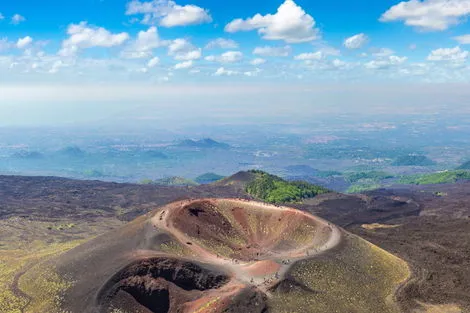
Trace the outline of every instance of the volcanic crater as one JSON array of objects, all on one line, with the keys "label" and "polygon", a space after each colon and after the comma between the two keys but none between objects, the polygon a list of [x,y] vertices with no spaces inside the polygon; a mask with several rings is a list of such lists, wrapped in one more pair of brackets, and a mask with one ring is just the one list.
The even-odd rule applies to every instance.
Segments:
[{"label": "volcanic crater", "polygon": [[[325,221],[295,209],[265,204],[244,200],[222,199],[205,199],[203,200],[191,200],[170,204],[156,211],[151,221],[154,228],[164,230],[173,237],[176,243],[183,246],[190,258],[161,255],[157,257],[146,257],[127,266],[112,277],[101,290],[97,298],[101,311],[108,312],[114,308],[129,309],[139,307],[141,312],[195,312],[206,306],[222,310],[239,306],[249,306],[251,312],[267,310],[266,300],[273,291],[283,292],[287,285],[309,290],[302,283],[286,277],[286,272],[295,261],[313,256],[337,245],[341,237],[339,229]],[[252,303],[239,304],[248,301]]]},{"label": "volcanic crater", "polygon": [[239,199],[201,199],[179,201],[159,208],[112,232],[96,238],[51,261],[50,268],[56,268],[59,275],[73,281],[68,289],[62,292],[63,299],[59,309],[72,312],[108,313],[135,312],[145,313],[240,312],[260,313],[273,312],[326,312],[325,307],[340,312],[378,312],[398,312],[393,297],[396,288],[407,279],[409,272],[405,262],[361,239],[320,218],[296,209]]}]

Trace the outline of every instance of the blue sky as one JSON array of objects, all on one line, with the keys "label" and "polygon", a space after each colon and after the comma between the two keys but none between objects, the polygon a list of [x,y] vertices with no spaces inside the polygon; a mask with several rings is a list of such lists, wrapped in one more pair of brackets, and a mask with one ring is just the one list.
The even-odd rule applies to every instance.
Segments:
[{"label": "blue sky", "polygon": [[353,81],[414,82],[466,82],[470,79],[469,68],[470,29],[467,19],[470,14],[470,0],[414,0],[399,2],[394,0],[378,1],[326,1],[296,0],[276,1],[152,0],[91,0],[71,1],[41,0],[3,1],[0,5],[0,83],[63,82],[114,82],[138,81],[154,83],[222,81],[231,82],[349,82]]}]

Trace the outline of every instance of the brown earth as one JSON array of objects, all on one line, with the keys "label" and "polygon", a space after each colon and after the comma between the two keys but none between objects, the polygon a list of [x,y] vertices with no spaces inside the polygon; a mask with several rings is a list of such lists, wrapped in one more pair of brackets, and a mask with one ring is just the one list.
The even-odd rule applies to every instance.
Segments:
[{"label": "brown earth", "polygon": [[[326,219],[400,257],[409,263],[414,274],[407,284],[398,290],[397,298],[403,312],[470,312],[470,183],[459,183],[448,185],[411,187],[406,189],[399,187],[371,192],[365,195],[341,195],[333,193],[319,196],[295,207]],[[185,188],[106,183],[94,181],[81,181],[44,177],[22,177],[0,176],[0,251],[5,252],[27,246],[35,240],[47,242],[67,242],[100,234],[117,227],[134,218],[155,208],[179,199],[196,198],[232,197],[251,199],[243,192],[242,183]],[[119,257],[98,276],[94,271],[78,272],[84,268],[98,268],[109,260],[106,253],[114,249],[133,250],[134,256],[144,257],[161,269],[158,255],[146,255],[146,250],[157,245],[166,244],[167,251],[181,255],[176,259],[168,258],[165,262],[192,258],[191,252],[171,246],[174,239],[163,232],[143,242],[130,233],[123,241],[113,242],[115,234],[111,232],[104,237],[109,242],[96,245],[84,244],[72,255],[65,254],[57,266],[58,273],[66,262],[75,262],[77,273],[68,273],[83,277],[89,288],[100,290],[100,285],[93,282],[105,281],[120,271],[133,271],[129,266],[130,256]],[[165,290],[174,295],[169,298],[196,299],[198,290],[186,291],[178,280],[149,282],[146,275],[135,275],[130,279],[124,277],[114,284],[130,291],[115,299],[117,305],[136,290],[153,290],[156,296],[166,298]],[[242,291],[246,295],[228,296],[233,300],[226,312],[247,312],[246,307],[259,308],[258,312],[263,312],[264,294],[248,287]],[[307,286],[291,281],[285,280],[269,288],[283,290],[304,290]],[[77,262],[77,254],[87,255],[92,251],[99,251],[103,253],[91,266],[86,264],[86,257]],[[189,271],[217,273],[220,268],[202,265]],[[241,227],[246,223],[235,209],[233,216]],[[142,225],[137,221],[128,225],[142,230],[153,225]],[[398,227],[361,227],[376,223]],[[79,282],[71,291],[83,289]],[[237,286],[228,286],[227,295],[233,290]],[[240,254],[253,255],[249,249]],[[188,225],[178,224],[180,228],[186,229]],[[60,225],[76,224],[69,228]],[[220,301],[222,308],[226,302]]]}]

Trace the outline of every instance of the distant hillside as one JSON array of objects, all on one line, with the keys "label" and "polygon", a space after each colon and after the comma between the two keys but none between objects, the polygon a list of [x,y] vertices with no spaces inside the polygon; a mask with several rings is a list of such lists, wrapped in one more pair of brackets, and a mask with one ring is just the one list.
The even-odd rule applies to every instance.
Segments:
[{"label": "distant hillside", "polygon": [[58,154],[69,157],[83,157],[85,154],[85,152],[78,147],[76,146],[71,146],[67,147],[58,151]]},{"label": "distant hillside", "polygon": [[454,171],[449,171],[427,174],[419,175],[415,175],[401,178],[398,182],[402,184],[427,185],[432,184],[438,184],[453,183],[462,180],[470,180],[470,172],[465,170],[458,170]]},{"label": "distant hillside", "polygon": [[346,180],[351,183],[355,183],[364,180],[380,181],[384,179],[393,178],[393,174],[381,171],[370,171],[368,172],[359,172],[347,173],[345,176]]},{"label": "distant hillside", "polygon": [[421,155],[407,155],[399,157],[391,164],[394,166],[428,166],[436,164],[432,161],[432,160],[425,156]]},{"label": "distant hillside", "polygon": [[165,154],[159,151],[153,150],[146,150],[148,151],[144,151],[142,155],[145,157],[155,159],[168,159],[168,156]]},{"label": "distant hillside", "polygon": [[329,192],[326,188],[308,183],[303,181],[294,181],[290,182],[278,177],[262,171],[250,171],[250,173],[254,174],[254,179],[246,184],[246,192],[254,197],[270,203],[280,203],[297,202],[303,199],[315,197],[317,195]]},{"label": "distant hillside", "polygon": [[205,174],[198,176],[194,181],[200,184],[207,184],[216,182],[226,177],[213,173],[205,173]]},{"label": "distant hillside", "polygon": [[467,161],[457,168],[457,169],[466,170],[470,170],[470,161]]},{"label": "distant hillside", "polygon": [[20,151],[15,153],[11,156],[14,158],[23,159],[27,159],[31,160],[36,159],[40,159],[44,158],[44,155],[42,153],[34,151]]},{"label": "distant hillside", "polygon": [[319,171],[316,169],[308,165],[293,165],[285,167],[285,169],[288,173],[291,176],[295,176],[306,175],[315,176],[317,175]]},{"label": "distant hillside", "polygon": [[95,170],[84,170],[82,174],[90,178],[101,178],[105,176],[101,171]]},{"label": "distant hillside", "polygon": [[225,178],[215,183],[216,185],[225,186],[236,186],[242,189],[245,189],[248,183],[252,182],[255,178],[256,176],[254,172],[250,171],[241,171],[231,176]]},{"label": "distant hillside", "polygon": [[222,149],[227,149],[231,146],[225,143],[219,142],[209,138],[204,138],[206,139],[197,140],[193,140],[187,139],[189,140],[184,140],[177,145],[177,146],[181,147],[192,148],[198,148],[211,149],[209,148],[215,149],[213,148]]},{"label": "distant hillside", "polygon": [[168,177],[166,178],[165,178],[153,181],[152,185],[153,184],[157,185],[170,186],[196,186],[199,184],[191,180],[181,177]]}]

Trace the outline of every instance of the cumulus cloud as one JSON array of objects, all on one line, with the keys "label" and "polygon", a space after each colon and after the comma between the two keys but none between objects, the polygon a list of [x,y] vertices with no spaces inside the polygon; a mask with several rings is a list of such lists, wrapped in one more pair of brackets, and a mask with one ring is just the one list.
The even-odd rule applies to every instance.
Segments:
[{"label": "cumulus cloud", "polygon": [[408,58],[406,57],[399,57],[394,55],[368,62],[363,65],[368,69],[374,69],[372,70],[381,69],[387,69],[393,66],[397,66],[402,64],[406,62]]},{"label": "cumulus cloud", "polygon": [[144,58],[151,57],[153,50],[165,44],[165,42],[161,41],[156,27],[152,26],[146,31],[141,31],[139,32],[135,41],[123,51],[122,55],[124,58],[133,59]]},{"label": "cumulus cloud", "polygon": [[51,74],[53,74],[58,73],[60,69],[67,66],[65,63],[60,60],[58,60],[54,62],[48,72]]},{"label": "cumulus cloud", "polygon": [[187,60],[189,61],[182,62],[175,65],[174,68],[176,70],[183,69],[187,69],[192,67],[193,65],[193,61],[191,60]]},{"label": "cumulus cloud", "polygon": [[406,25],[418,28],[418,29],[432,31],[440,31],[448,29],[451,26],[461,23],[470,13],[470,0],[411,0],[401,2],[391,7],[381,16],[380,21],[384,22],[399,21],[403,21]]},{"label": "cumulus cloud", "polygon": [[466,34],[468,35],[463,35],[452,38],[456,40],[461,44],[470,44],[470,34]]},{"label": "cumulus cloud", "polygon": [[17,43],[16,44],[17,48],[22,49],[27,48],[33,41],[33,40],[30,36],[26,36],[26,37],[18,39]]},{"label": "cumulus cloud", "polygon": [[243,53],[242,53],[239,51],[230,51],[223,53],[221,56],[221,62],[226,63],[231,63],[240,61],[243,57]]},{"label": "cumulus cloud", "polygon": [[441,48],[434,50],[428,55],[427,60],[432,61],[444,61],[459,62],[465,62],[469,55],[469,52],[461,49],[459,46],[457,46],[453,48]]},{"label": "cumulus cloud", "polygon": [[308,14],[292,0],[286,0],[278,9],[276,13],[264,15],[258,14],[250,18],[244,19],[236,19],[225,26],[225,31],[232,33],[242,31],[247,31],[258,30],[259,35],[264,39],[269,40],[282,40],[288,43],[296,43],[309,42],[319,38],[319,30],[315,27],[316,23],[313,17]]},{"label": "cumulus cloud", "polygon": [[243,58],[243,53],[239,51],[229,51],[224,53],[219,56],[210,55],[205,58],[206,61],[224,63],[233,63],[241,61]]},{"label": "cumulus cloud", "polygon": [[148,68],[152,68],[159,64],[160,60],[158,57],[153,57],[152,59],[148,61],[147,66]]},{"label": "cumulus cloud", "polygon": [[294,57],[295,60],[320,60],[324,58],[324,54],[320,51],[316,51],[318,52],[306,53],[302,53]]},{"label": "cumulus cloud", "polygon": [[253,50],[253,54],[257,55],[275,57],[288,57],[292,50],[290,46],[279,47],[265,46],[263,47],[257,47]]},{"label": "cumulus cloud", "polygon": [[63,41],[61,50],[59,51],[59,55],[64,56],[73,56],[80,50],[95,47],[105,47],[107,48],[121,45],[129,39],[129,35],[124,32],[116,34],[113,34],[107,30],[101,27],[88,26],[86,21],[79,24],[72,24],[69,26],[67,31],[69,38]]},{"label": "cumulus cloud", "polygon": [[248,77],[254,77],[258,76],[259,73],[261,73],[261,69],[257,68],[252,71],[247,71],[243,72],[243,76],[244,75]]},{"label": "cumulus cloud", "polygon": [[230,39],[218,38],[216,39],[211,41],[207,44],[205,48],[208,49],[213,49],[217,48],[224,49],[235,49],[239,47],[238,43]]},{"label": "cumulus cloud", "polygon": [[250,61],[250,64],[254,65],[257,66],[255,65],[260,65],[266,63],[266,60],[262,58],[255,58],[257,59],[252,59],[254,60]]},{"label": "cumulus cloud", "polygon": [[195,5],[188,4],[183,6],[176,4],[176,2],[169,0],[161,0],[145,1],[133,0],[127,4],[127,8],[126,15],[143,15],[142,23],[147,24],[157,24],[164,27],[169,27],[193,25],[213,22],[208,10]]},{"label": "cumulus cloud", "polygon": [[0,52],[8,49],[11,47],[11,43],[8,40],[8,38],[1,38],[0,41]]},{"label": "cumulus cloud", "polygon": [[11,19],[11,23],[15,25],[17,25],[27,20],[26,19],[26,18],[19,14],[15,14]]},{"label": "cumulus cloud", "polygon": [[344,46],[349,49],[358,49],[365,45],[367,43],[368,39],[368,38],[364,33],[360,33],[350,37],[344,40]]},{"label": "cumulus cloud", "polygon": [[214,74],[214,76],[229,76],[238,75],[239,73],[238,71],[228,70],[223,67],[221,67],[217,69],[217,70]]},{"label": "cumulus cloud", "polygon": [[168,54],[176,60],[187,61],[200,59],[202,55],[202,49],[196,47],[187,40],[188,39],[179,38],[174,40],[169,44],[168,49]]},{"label": "cumulus cloud", "polygon": [[371,54],[374,56],[380,58],[387,57],[393,55],[395,53],[392,49],[386,48],[381,48]]}]

